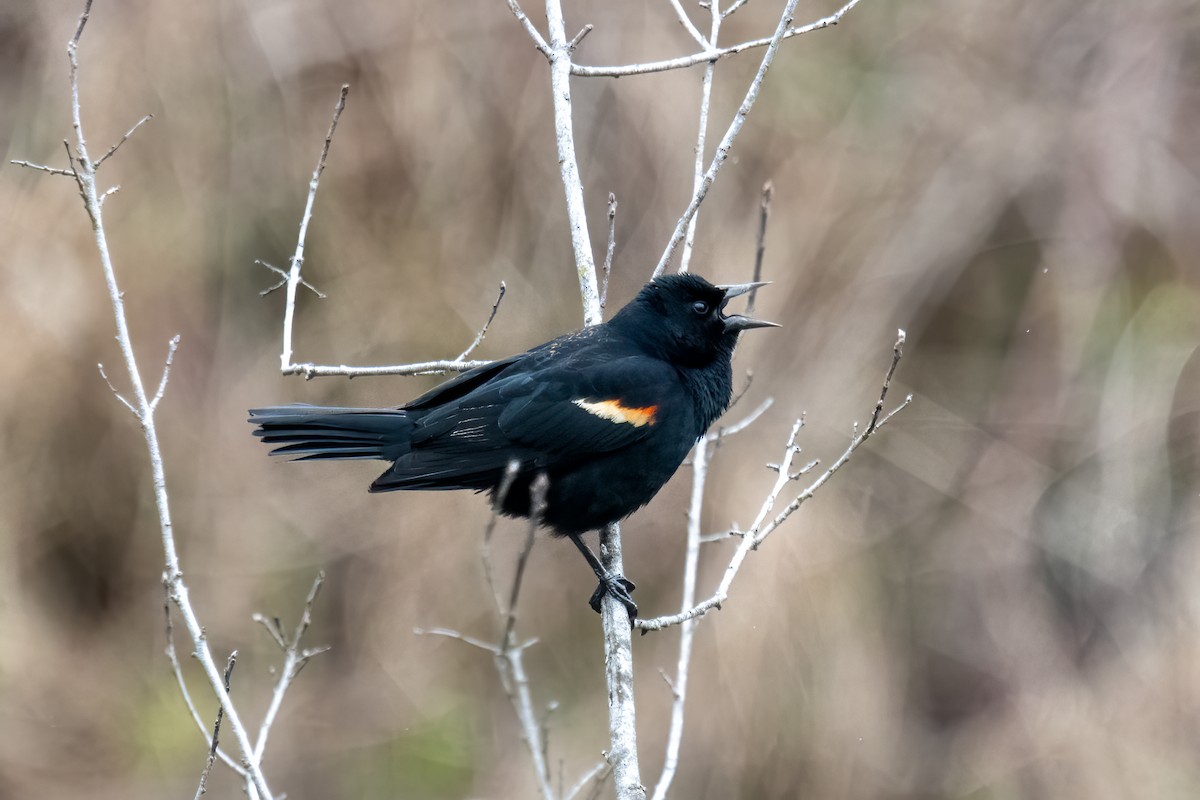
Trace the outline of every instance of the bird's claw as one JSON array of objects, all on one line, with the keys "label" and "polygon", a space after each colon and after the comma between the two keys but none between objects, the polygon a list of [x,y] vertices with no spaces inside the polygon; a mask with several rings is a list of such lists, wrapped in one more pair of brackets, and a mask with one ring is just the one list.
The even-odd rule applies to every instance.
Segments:
[{"label": "bird's claw", "polygon": [[602,600],[606,594],[611,595],[623,605],[627,611],[631,622],[637,617],[637,606],[630,593],[636,589],[635,585],[622,575],[615,573],[610,573],[600,577],[600,581],[595,591],[589,600],[589,604],[594,611],[601,614]]}]

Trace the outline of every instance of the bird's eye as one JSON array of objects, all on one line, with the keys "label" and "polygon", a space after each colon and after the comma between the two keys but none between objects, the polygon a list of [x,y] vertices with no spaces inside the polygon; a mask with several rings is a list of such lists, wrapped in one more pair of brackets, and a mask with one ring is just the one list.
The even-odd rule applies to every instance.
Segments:
[{"label": "bird's eye", "polygon": [[697,300],[692,305],[694,312],[699,315],[705,315],[709,312],[710,308],[709,304],[705,301]]}]

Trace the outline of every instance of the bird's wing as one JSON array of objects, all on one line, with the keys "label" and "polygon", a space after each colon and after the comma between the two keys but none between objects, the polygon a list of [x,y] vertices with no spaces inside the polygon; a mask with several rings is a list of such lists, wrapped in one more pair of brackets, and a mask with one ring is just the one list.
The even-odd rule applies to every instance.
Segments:
[{"label": "bird's wing", "polygon": [[664,417],[663,401],[678,381],[668,364],[643,356],[629,356],[601,364],[578,363],[576,358],[554,367],[541,358],[534,368],[492,378],[456,398],[432,409],[413,426],[412,449],[372,486],[376,491],[398,488],[486,488],[494,486],[511,460],[519,461],[523,469],[556,468],[622,448],[648,436]]},{"label": "bird's wing", "polygon": [[426,409],[449,403],[466,395],[495,378],[511,366],[526,357],[529,353],[522,353],[481,366],[463,373],[456,377],[441,384],[401,407],[405,410],[415,410]]}]

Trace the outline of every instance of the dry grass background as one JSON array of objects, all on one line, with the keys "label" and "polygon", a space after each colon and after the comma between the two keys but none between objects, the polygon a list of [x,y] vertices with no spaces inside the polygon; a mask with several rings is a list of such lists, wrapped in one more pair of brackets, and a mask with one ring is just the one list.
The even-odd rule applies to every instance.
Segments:
[{"label": "dry grass background", "polygon": [[[749,275],[759,186],[770,177],[777,189],[760,311],[786,328],[748,335],[737,361],[757,374],[749,401],[776,396],[776,408],[717,458],[705,525],[712,529],[752,516],[793,415],[807,409],[806,454],[831,457],[870,408],[897,326],[910,332],[899,388],[917,401],[746,566],[731,603],[700,626],[677,798],[1192,798],[1200,791],[1200,552],[1196,535],[1200,430],[1200,138],[1200,13],[1190,0],[1012,0],[1002,3],[867,1],[835,30],[788,42],[703,214],[694,269],[724,282]],[[216,653],[241,651],[233,691],[252,720],[264,709],[276,651],[248,615],[257,609],[293,620],[315,571],[330,573],[310,641],[334,646],[300,676],[269,744],[266,773],[291,798],[532,797],[529,762],[487,656],[454,642],[412,635],[413,626],[448,625],[486,636],[494,630],[476,556],[487,504],[467,494],[366,496],[374,466],[275,464],[249,435],[246,408],[281,401],[398,404],[434,379],[297,380],[277,375],[281,298],[256,295],[271,279],[252,259],[287,260],[313,160],[339,84],[354,85],[319,197],[306,272],[330,299],[300,298],[297,349],[300,359],[365,364],[455,355],[472,337],[502,279],[510,290],[481,356],[507,355],[577,326],[580,318],[554,149],[546,67],[501,2],[420,3],[106,0],[97,4],[82,47],[85,112],[93,146],[107,145],[146,111],[156,116],[106,169],[123,190],[107,204],[108,229],[144,371],[153,376],[171,334],[184,338],[159,418],[183,564]],[[204,754],[162,655],[161,555],[144,448],[134,422],[96,377],[95,363],[120,361],[87,222],[70,182],[8,167],[7,158],[56,161],[69,128],[65,48],[78,3],[0,4],[0,364],[0,797],[190,797]],[[594,238],[602,241],[607,191],[621,200],[612,303],[623,303],[643,283],[687,197],[700,70],[641,78],[575,80],[576,128]],[[551,722],[551,763],[565,762],[568,781],[596,761],[607,739],[598,623],[585,602],[592,580],[572,547],[547,541],[535,549],[521,625],[542,639],[530,656],[538,700],[561,703]],[[595,23],[578,60],[609,64],[692,52],[665,4],[567,3],[568,28]],[[626,526],[626,559],[644,611],[665,612],[677,604],[687,473]],[[670,697],[656,670],[673,664],[675,633],[637,639],[643,774],[656,776]],[[713,111],[723,127],[758,62],[752,54],[720,63]],[[769,32],[777,4],[754,0],[727,27],[727,42]],[[716,580],[728,545],[710,545],[702,580]],[[212,796],[238,796],[232,777],[220,772]],[[831,12],[830,3],[804,2],[803,18]],[[507,524],[501,539],[512,550],[521,526]]]}]

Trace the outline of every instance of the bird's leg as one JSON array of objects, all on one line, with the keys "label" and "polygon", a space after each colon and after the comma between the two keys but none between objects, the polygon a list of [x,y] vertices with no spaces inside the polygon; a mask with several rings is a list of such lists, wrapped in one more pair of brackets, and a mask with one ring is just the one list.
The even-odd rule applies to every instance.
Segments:
[{"label": "bird's leg", "polygon": [[598,559],[578,534],[568,534],[571,540],[580,551],[599,580],[599,584],[589,601],[590,606],[599,614],[601,610],[601,602],[604,595],[609,594],[622,603],[627,610],[631,624],[637,614],[637,606],[630,593],[637,587],[621,574],[608,571],[603,567]]}]

